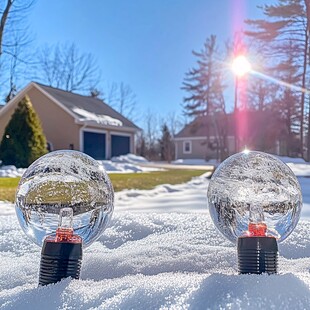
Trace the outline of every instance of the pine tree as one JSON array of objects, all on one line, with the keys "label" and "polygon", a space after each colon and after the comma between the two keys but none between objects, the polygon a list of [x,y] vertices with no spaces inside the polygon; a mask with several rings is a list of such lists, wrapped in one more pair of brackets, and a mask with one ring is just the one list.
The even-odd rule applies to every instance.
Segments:
[{"label": "pine tree", "polygon": [[46,139],[43,133],[40,121],[28,97],[24,97],[19,103],[8,124],[5,129],[0,146],[0,157],[4,164],[11,164],[17,167],[28,167],[34,160],[47,153],[46,144]]},{"label": "pine tree", "polygon": [[188,96],[184,98],[184,111],[189,116],[195,116],[210,115],[213,113],[223,109],[223,103],[222,101],[224,88],[223,81],[221,78],[221,63],[218,58],[219,52],[216,45],[216,36],[212,35],[206,41],[203,49],[199,52],[192,51],[195,57],[196,55],[198,67],[192,69],[187,72],[184,80],[182,89],[188,93]]},{"label": "pine tree", "polygon": [[[299,71],[295,76],[299,79],[292,85],[298,86],[302,89],[308,88],[307,79],[309,48],[310,20],[309,0],[279,0],[275,5],[266,5],[261,7],[266,17],[266,20],[247,20],[246,22],[252,29],[246,32],[247,35],[262,43],[266,46],[265,50],[260,51],[265,53],[266,59],[268,59],[274,64],[278,64],[278,68],[277,72],[280,80],[284,80],[287,85],[291,82],[283,79],[283,77],[287,71],[287,66],[280,66],[286,63],[289,55],[293,57],[291,64],[292,71],[294,71],[293,66]],[[299,90],[299,93],[294,95],[297,99],[299,104],[299,117],[300,151],[303,147],[305,105],[306,101],[305,92]],[[284,72],[280,70],[284,67]],[[308,138],[310,136],[308,129]],[[292,78],[292,74],[289,76]],[[308,157],[310,158],[310,152]],[[310,147],[310,137],[309,140]]]},{"label": "pine tree", "polygon": [[[193,68],[187,72],[184,80],[182,89],[186,91],[188,96],[184,98],[184,111],[187,116],[193,117],[206,116],[208,121],[204,125],[206,128],[206,138],[205,145],[209,145],[210,136],[210,132],[216,132],[217,148],[217,152],[225,157],[225,152],[227,140],[226,138],[227,128],[227,122],[225,107],[225,102],[223,93],[225,88],[223,74],[223,61],[220,60],[219,53],[216,42],[216,36],[212,35],[204,42],[204,48],[199,52],[192,52],[197,59],[197,67]],[[216,121],[220,118],[225,124],[220,124]]]},{"label": "pine tree", "polygon": [[161,154],[161,160],[165,160],[166,161],[171,162],[173,155],[173,145],[172,138],[168,127],[165,123],[162,127],[162,136],[160,140],[159,139]]}]

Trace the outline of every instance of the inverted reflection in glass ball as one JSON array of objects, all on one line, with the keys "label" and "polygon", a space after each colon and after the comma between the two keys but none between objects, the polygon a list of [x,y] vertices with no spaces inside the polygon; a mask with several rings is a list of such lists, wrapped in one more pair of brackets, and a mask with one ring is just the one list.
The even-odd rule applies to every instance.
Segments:
[{"label": "inverted reflection in glass ball", "polygon": [[38,245],[42,245],[45,236],[50,235],[54,235],[58,226],[60,209],[70,207],[73,211],[73,225],[74,233],[82,237],[84,247],[88,246],[99,237],[107,225],[113,212],[114,194],[112,185],[108,176],[104,169],[96,160],[81,152],[63,150],[65,151],[55,151],[43,156],[34,162],[25,172],[19,183],[16,195],[16,211],[19,222],[26,235]]},{"label": "inverted reflection in glass ball", "polygon": [[208,201],[210,214],[216,226],[229,241],[236,242],[237,238],[249,234],[249,225],[254,224],[254,226],[260,227],[260,222],[267,226],[266,236],[272,236],[281,241],[288,237],[297,224],[300,216],[302,201],[301,189],[298,180],[290,168],[284,163],[272,155],[260,152],[253,151],[251,152],[244,152],[233,155],[224,161],[216,170],[211,179],[208,190]]}]

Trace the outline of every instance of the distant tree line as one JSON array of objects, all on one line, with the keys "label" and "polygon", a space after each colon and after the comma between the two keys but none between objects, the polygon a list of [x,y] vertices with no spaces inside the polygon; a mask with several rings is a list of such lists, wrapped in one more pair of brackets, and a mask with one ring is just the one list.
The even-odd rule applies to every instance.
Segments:
[{"label": "distant tree line", "polygon": [[263,151],[268,149],[264,137],[274,134],[275,130],[280,130],[282,155],[294,156],[298,155],[310,160],[310,117],[309,113],[310,105],[310,77],[309,73],[310,63],[310,2],[306,0],[280,0],[272,5],[267,4],[259,8],[264,13],[264,19],[245,21],[245,31],[241,34],[237,34],[232,43],[227,43],[223,51],[219,49],[215,35],[211,35],[206,41],[201,51],[193,53],[197,60],[196,66],[186,73],[182,87],[186,94],[183,104],[183,111],[191,118],[203,115],[212,116],[213,122],[208,126],[212,126],[217,134],[218,147],[224,156],[227,148],[227,132],[217,124],[217,119],[222,118],[220,123],[222,127],[227,121],[227,103],[224,95],[227,90],[227,72],[234,57],[239,54],[244,54],[252,60],[253,72],[236,82],[245,83],[239,89],[235,88],[235,97],[240,98],[239,104],[234,106],[233,114],[237,115],[249,111],[257,111],[270,116],[261,119],[261,124],[255,134],[255,146]]}]

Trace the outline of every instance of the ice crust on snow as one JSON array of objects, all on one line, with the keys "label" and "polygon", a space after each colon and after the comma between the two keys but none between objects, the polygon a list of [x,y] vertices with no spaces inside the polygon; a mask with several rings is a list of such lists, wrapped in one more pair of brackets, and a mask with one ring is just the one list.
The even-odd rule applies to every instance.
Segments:
[{"label": "ice crust on snow", "polygon": [[[115,211],[109,227],[101,237],[90,247],[85,249],[80,280],[65,279],[57,284],[37,288],[40,248],[30,242],[23,234],[18,224],[11,205],[7,204],[0,204],[0,309],[176,309],[308,309],[310,304],[310,238],[309,234],[310,224],[308,211],[302,214],[302,220],[287,240],[280,244],[279,275],[237,275],[237,265],[236,248],[216,230],[208,213],[206,202],[207,179],[203,176],[184,184],[159,186],[150,191],[123,191],[116,194]],[[310,197],[310,179],[301,177],[305,210],[309,209]]]}]

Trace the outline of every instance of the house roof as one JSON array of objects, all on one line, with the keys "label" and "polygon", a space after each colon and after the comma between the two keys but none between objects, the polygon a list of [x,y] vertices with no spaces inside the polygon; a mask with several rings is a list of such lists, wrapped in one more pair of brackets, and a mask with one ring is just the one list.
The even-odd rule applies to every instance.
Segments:
[{"label": "house roof", "polygon": [[[248,131],[248,135],[253,135],[262,125],[270,133],[272,132],[276,135],[281,135],[286,131],[285,123],[274,111],[268,110],[261,111],[245,110],[241,110],[236,113],[225,114],[218,114],[211,116],[201,116],[197,117],[190,123],[185,126],[180,132],[175,135],[174,139],[194,138],[199,137],[216,136],[225,130],[227,136],[235,136],[235,124],[237,124],[237,129],[245,125]],[[226,117],[227,127],[225,124],[225,119]]]},{"label": "house roof", "polygon": [[[217,115],[215,116],[200,116],[196,117],[193,121],[185,126],[180,132],[176,134],[174,138],[186,138],[197,137],[216,136],[216,129],[219,128],[215,126],[216,124],[223,125],[225,115]],[[232,118],[230,114],[226,115],[228,124],[227,133],[229,136],[234,135],[234,126]],[[219,126],[222,127],[224,126]]]},{"label": "house roof", "polygon": [[41,89],[47,93],[66,108],[66,110],[70,111],[76,119],[80,121],[85,122],[90,120],[104,123],[105,121],[108,125],[117,126],[122,126],[129,127],[138,130],[140,129],[132,122],[108,105],[101,100],[97,98],[89,96],[85,96],[78,94],[62,90],[48,86],[35,82],[31,83],[37,85],[39,89]]}]

